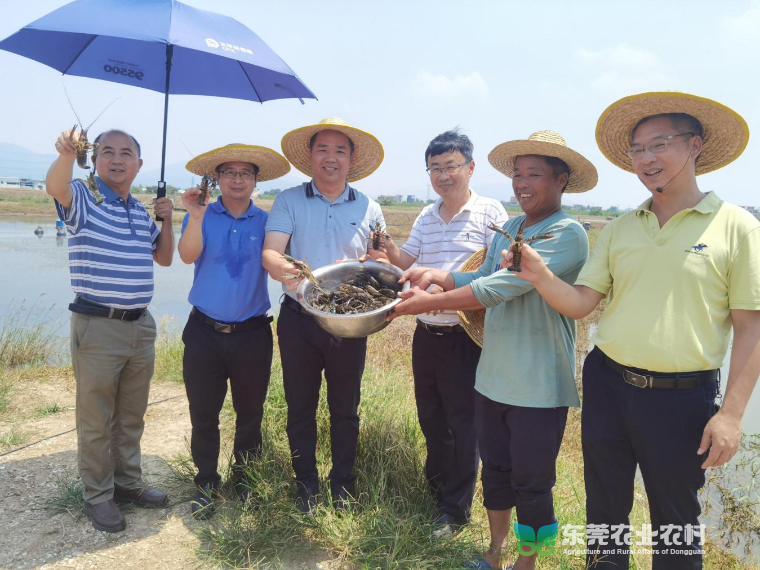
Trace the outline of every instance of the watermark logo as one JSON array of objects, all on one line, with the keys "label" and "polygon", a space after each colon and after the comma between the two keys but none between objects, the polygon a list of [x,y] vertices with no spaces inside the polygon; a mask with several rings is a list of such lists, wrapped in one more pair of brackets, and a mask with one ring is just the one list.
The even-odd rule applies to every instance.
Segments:
[{"label": "watermark logo", "polygon": [[217,48],[219,47],[219,43],[215,40],[211,38],[206,38],[206,40],[205,40],[208,47]]},{"label": "watermark logo", "polygon": [[547,556],[555,553],[555,543],[558,532],[558,521],[553,524],[544,526],[539,528],[537,533],[531,526],[514,523],[514,530],[518,549],[523,556],[528,556],[538,553],[539,557]]},{"label": "watermark logo", "polygon": [[236,53],[245,53],[253,56],[253,51],[247,48],[243,47],[237,45],[224,42],[220,42],[212,38],[206,38],[205,41],[208,47],[222,49],[220,50]]}]

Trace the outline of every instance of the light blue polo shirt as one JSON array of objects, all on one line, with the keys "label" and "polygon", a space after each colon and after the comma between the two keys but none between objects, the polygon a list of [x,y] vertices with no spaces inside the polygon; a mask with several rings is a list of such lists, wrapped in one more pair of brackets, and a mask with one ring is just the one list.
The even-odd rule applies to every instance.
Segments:
[{"label": "light blue polo shirt", "polygon": [[[283,191],[277,197],[270,212],[266,226],[266,232],[280,232],[291,236],[286,251],[291,257],[306,261],[313,270],[333,263],[339,259],[357,259],[367,252],[371,230],[377,221],[384,230],[386,226],[380,206],[373,200],[347,185],[343,193],[332,203],[322,195],[313,181]],[[284,292],[295,299],[295,291],[287,291],[283,284]]]},{"label": "light blue polo shirt", "polygon": [[[194,281],[188,299],[193,306],[213,319],[226,323],[240,322],[252,317],[266,314],[270,307],[267,288],[267,273],[262,264],[262,251],[267,213],[254,205],[252,201],[244,214],[236,219],[225,209],[221,198],[208,206],[202,224],[203,250],[195,262]],[[189,213],[183,220],[182,232],[186,228],[189,218]]]}]

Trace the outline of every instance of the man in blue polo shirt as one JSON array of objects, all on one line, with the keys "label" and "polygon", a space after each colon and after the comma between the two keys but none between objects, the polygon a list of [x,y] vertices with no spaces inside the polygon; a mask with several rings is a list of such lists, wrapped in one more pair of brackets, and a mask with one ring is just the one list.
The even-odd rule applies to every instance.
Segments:
[{"label": "man in blue polo shirt", "polygon": [[197,491],[190,509],[196,518],[207,519],[214,514],[213,495],[221,480],[217,469],[220,446],[219,417],[226,394],[229,380],[236,417],[233,478],[236,490],[243,503],[248,500],[250,487],[245,481],[240,467],[260,453],[262,444],[261,425],[271,366],[273,345],[266,273],[261,263],[267,213],[254,205],[251,198],[257,182],[279,178],[291,169],[284,157],[267,147],[233,144],[200,155],[187,164],[188,170],[201,176],[209,176],[218,180],[221,193],[219,201],[199,206],[201,191],[197,189],[186,191],[181,198],[187,210],[178,249],[182,261],[195,264],[194,281],[189,296],[193,309],[183,333],[184,345],[183,372],[192,423],[191,453],[198,472],[195,478]]},{"label": "man in blue polo shirt", "polygon": [[264,265],[273,278],[284,283],[285,295],[277,327],[288,413],[287,428],[297,486],[296,505],[302,513],[310,513],[316,504],[319,487],[316,459],[317,428],[316,415],[323,370],[327,384],[327,398],[330,411],[332,466],[329,476],[333,502],[337,509],[345,509],[354,495],[354,467],[359,429],[358,406],[366,353],[366,338],[338,338],[323,330],[300,306],[294,297],[297,269],[282,257],[286,251],[294,258],[307,261],[313,270],[333,263],[339,259],[358,259],[366,254],[371,230],[377,222],[384,229],[385,223],[379,205],[347,184],[366,177],[379,167],[383,158],[383,148],[377,138],[338,119],[331,118],[287,133],[282,140],[283,153],[297,169],[311,177],[311,181],[282,192],[275,201],[267,221],[264,249]]},{"label": "man in blue polo shirt", "polygon": [[160,232],[142,204],[130,194],[131,185],[143,163],[138,142],[129,134],[116,130],[107,131],[96,138],[97,147],[92,159],[97,175],[93,179],[104,201],[99,203],[82,180],[72,180],[78,135],[72,130],[61,134],[55,144],[59,156],[49,168],[45,189],[55,200],[59,217],[67,227],[71,284],[76,296],[71,306],[71,354],[76,383],[76,419],[79,473],[84,487],[84,513],[98,530],[112,532],[124,530],[126,523],[116,503],[125,502],[144,507],[164,506],[169,499],[165,493],[145,486],[142,479],[140,444],[154,363],[155,322],[147,309],[153,295],[153,263],[168,267],[173,259],[174,241],[171,223],[172,203],[167,197],[155,201],[155,213],[164,219]]}]

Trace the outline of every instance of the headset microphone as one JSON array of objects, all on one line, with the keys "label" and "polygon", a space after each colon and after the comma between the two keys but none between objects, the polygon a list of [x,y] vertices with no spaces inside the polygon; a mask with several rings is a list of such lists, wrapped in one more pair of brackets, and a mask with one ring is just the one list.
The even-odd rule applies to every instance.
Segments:
[{"label": "headset microphone", "polygon": [[659,186],[654,189],[659,193],[662,194],[665,187],[671,183],[675,178],[677,178],[684,169],[688,163],[690,158],[691,158],[691,150],[688,157],[686,161],[677,174],[670,179],[667,183],[662,186]]}]

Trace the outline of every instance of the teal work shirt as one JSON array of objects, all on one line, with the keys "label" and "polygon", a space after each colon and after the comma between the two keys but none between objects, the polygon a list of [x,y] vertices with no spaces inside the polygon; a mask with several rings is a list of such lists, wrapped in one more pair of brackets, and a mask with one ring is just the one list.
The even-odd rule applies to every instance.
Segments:
[{"label": "teal work shirt", "polygon": [[[500,270],[501,251],[510,247],[509,239],[496,233],[484,264],[477,272],[453,273],[456,287],[470,285],[476,298],[486,309],[483,349],[477,370],[475,389],[493,401],[516,406],[542,408],[565,407],[580,407],[580,402],[575,380],[575,351],[576,325],[574,320],[559,314],[548,305],[530,283],[505,270]],[[542,257],[554,274],[570,284],[574,283],[588,256],[588,239],[585,231],[577,221],[561,211],[524,230],[525,239],[539,234],[552,233],[553,239],[538,240],[530,244]],[[503,227],[513,238],[526,217],[519,216],[508,221]]]}]

